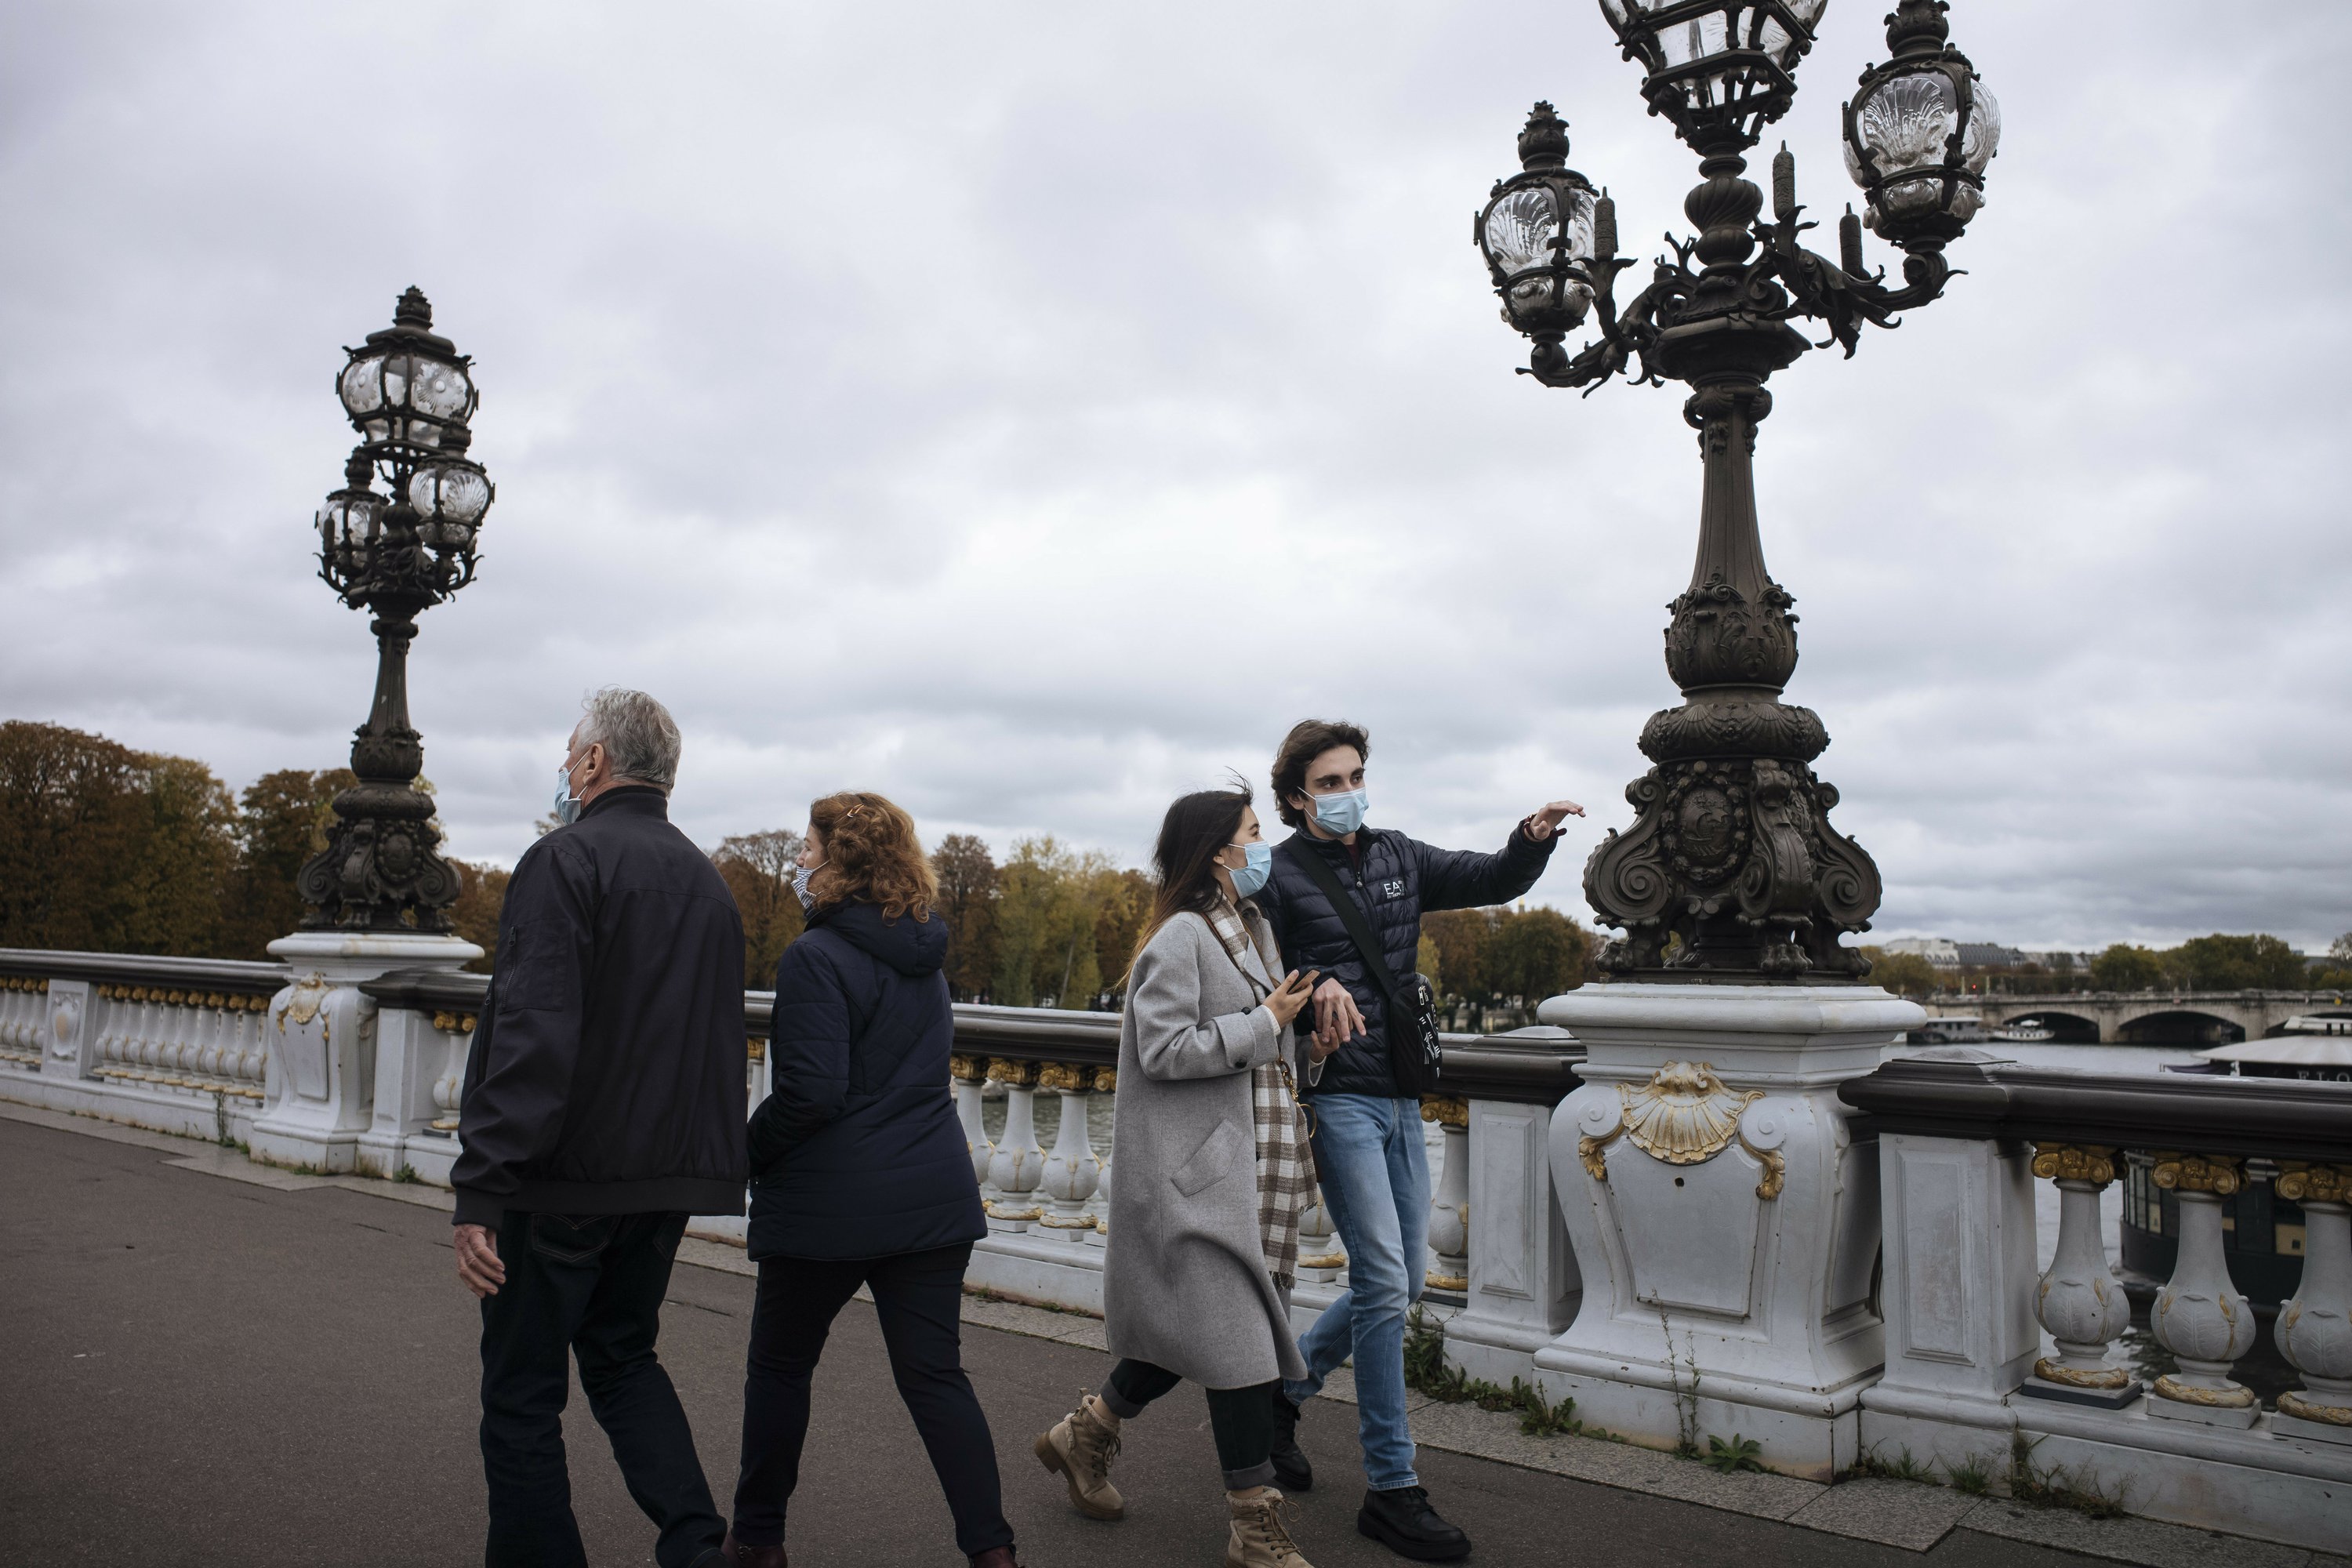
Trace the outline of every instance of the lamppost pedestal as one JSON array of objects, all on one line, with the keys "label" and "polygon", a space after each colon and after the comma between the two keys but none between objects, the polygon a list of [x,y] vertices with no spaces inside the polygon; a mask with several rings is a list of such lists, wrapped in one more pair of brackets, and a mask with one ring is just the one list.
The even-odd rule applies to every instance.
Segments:
[{"label": "lamppost pedestal", "polygon": [[309,1166],[321,1171],[393,1175],[402,1165],[405,1130],[376,1127],[375,1106],[404,1102],[396,1081],[427,1065],[379,1057],[375,1002],[357,989],[362,983],[397,970],[423,968],[457,970],[484,955],[483,948],[457,937],[417,932],[304,931],[269,943],[268,952],[289,963],[297,978],[271,999],[266,1039],[269,1054],[267,1110],[254,1123],[249,1140],[255,1156],[273,1163]]},{"label": "lamppost pedestal", "polygon": [[1924,1020],[1924,1009],[1873,987],[1652,984],[1591,986],[1545,1002],[1541,1020],[1570,1030],[1587,1049],[1579,1089],[1553,1111],[1549,1139],[1552,1175],[1582,1279],[1582,1303],[1572,1323],[1533,1357],[1548,1399],[1575,1398],[1578,1417],[1644,1447],[1710,1452],[1709,1439],[1755,1441],[1758,1461],[1777,1471],[1827,1482],[1858,1458],[1859,1399],[1884,1363],[1883,1329],[1873,1298],[1880,1228],[1875,1142],[1856,1140],[1837,1086],[1876,1067],[1895,1037]]}]

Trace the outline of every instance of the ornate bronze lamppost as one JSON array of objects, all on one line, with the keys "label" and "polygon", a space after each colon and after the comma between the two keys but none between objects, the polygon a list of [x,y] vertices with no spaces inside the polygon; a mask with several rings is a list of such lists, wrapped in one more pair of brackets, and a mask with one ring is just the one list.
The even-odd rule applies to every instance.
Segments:
[{"label": "ornate bronze lamppost", "polygon": [[[1966,58],[1948,44],[1947,0],[1904,0],[1885,22],[1890,61],[1865,71],[1843,114],[1845,163],[1864,195],[1864,215],[1845,214],[1837,264],[1804,248],[1792,158],[1784,145],[1773,163],[1771,223],[1742,155],[1792,104],[1795,72],[1827,0],[1601,0],[1627,58],[1644,66],[1643,97],[1699,156],[1703,180],[1684,201],[1697,235],[1658,261],[1650,284],[1621,310],[1613,285],[1633,260],[1617,256],[1613,203],[1567,165],[1567,128],[1548,103],[1538,103],[1517,143],[1524,171],[1497,184],[1474,230],[1509,323],[1535,342],[1526,374],[1550,386],[1594,389],[1631,365],[1629,381],[1689,385],[1684,417],[1698,432],[1705,475],[1696,563],[1688,589],[1671,604],[1664,659],[1685,701],[1650,719],[1639,744],[1655,766],[1627,788],[1637,820],[1597,847],[1585,869],[1585,894],[1602,921],[1627,933],[1606,947],[1601,963],[1615,973],[1659,980],[1859,980],[1869,964],[1838,935],[1865,930],[1882,892],[1872,858],[1828,823],[1838,793],[1811,770],[1829,738],[1814,712],[1779,700],[1798,658],[1791,597],[1766,571],[1752,489],[1752,443],[1772,403],[1764,382],[1811,347],[1856,347],[1861,329],[1937,300],[1952,273],[1942,253],[1982,205],[1983,173],[1999,142],[1999,110]],[[1903,288],[1889,288],[1863,256],[1864,226],[1904,250]],[[1591,315],[1601,336],[1571,356],[1562,342]],[[1816,344],[1789,324],[1797,316],[1820,321],[1829,335]]]},{"label": "ornate bronze lamppost", "polygon": [[356,732],[351,762],[359,782],[337,795],[327,847],[299,873],[307,930],[446,933],[459,874],[439,853],[433,800],[415,785],[422,767],[421,737],[409,722],[405,675],[407,652],[420,611],[452,595],[474,577],[478,532],[495,492],[482,467],[467,456],[477,398],[467,359],[433,331],[430,302],[413,286],[397,301],[394,324],[347,353],[335,389],[361,439],[348,461],[344,483],[318,511],[320,574],[349,605],[372,611],[379,663],[372,712]]}]

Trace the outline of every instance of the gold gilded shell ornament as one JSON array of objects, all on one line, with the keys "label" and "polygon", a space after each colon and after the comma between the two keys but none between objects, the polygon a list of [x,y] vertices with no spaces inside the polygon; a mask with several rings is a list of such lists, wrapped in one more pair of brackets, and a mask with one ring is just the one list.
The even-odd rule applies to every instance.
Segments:
[{"label": "gold gilded shell ornament", "polygon": [[1723,1152],[1738,1135],[1740,1114],[1752,1103],[1765,1097],[1762,1090],[1736,1091],[1727,1088],[1706,1063],[1665,1062],[1640,1089],[1621,1084],[1625,1137],[1652,1157],[1672,1164],[1698,1164]]}]

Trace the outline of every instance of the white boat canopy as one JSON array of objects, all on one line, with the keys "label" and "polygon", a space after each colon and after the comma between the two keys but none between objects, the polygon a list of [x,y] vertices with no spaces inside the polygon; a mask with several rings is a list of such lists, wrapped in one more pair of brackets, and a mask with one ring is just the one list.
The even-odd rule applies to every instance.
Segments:
[{"label": "white boat canopy", "polygon": [[2301,1034],[2251,1041],[2200,1051],[2196,1054],[2209,1061],[2244,1062],[2295,1067],[2352,1068],[2352,1036],[2326,1036]]}]

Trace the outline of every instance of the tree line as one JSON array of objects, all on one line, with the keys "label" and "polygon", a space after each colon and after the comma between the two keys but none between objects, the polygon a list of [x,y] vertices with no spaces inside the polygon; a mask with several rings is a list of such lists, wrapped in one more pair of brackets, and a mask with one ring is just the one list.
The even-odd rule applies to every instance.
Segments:
[{"label": "tree line", "polygon": [[[322,847],[335,794],[356,781],[347,769],[273,771],[236,795],[201,761],[135,751],[98,735],[37,721],[0,722],[0,946],[266,960],[268,943],[296,930],[304,910],[294,883],[300,866]],[[1115,1006],[1149,910],[1153,883],[1146,873],[1045,836],[1018,839],[1002,863],[978,836],[950,834],[930,853],[950,940],[948,980],[959,1000],[1079,1009]],[[1425,917],[1419,966],[1471,1028],[1492,1007],[1526,1008],[1587,978],[1594,942],[1576,920],[1549,909],[1452,910]],[[747,988],[767,989],[781,954],[804,927],[791,881],[802,844],[798,832],[780,829],[727,837],[710,855],[744,919]],[[464,888],[452,912],[456,932],[495,954],[499,909],[509,874],[498,866],[457,860]]]},{"label": "tree line", "polygon": [[2053,961],[1993,972],[1941,970],[1916,953],[1890,953],[1873,946],[1863,950],[1874,961],[1870,979],[1901,994],[1915,996],[1974,990],[2006,990],[2021,993],[2352,989],[2352,932],[2336,939],[2326,963],[2315,964],[2285,940],[2265,933],[2238,935],[2213,933],[2160,950],[2128,943],[2113,943],[2079,968],[2068,954],[2053,954]]}]

